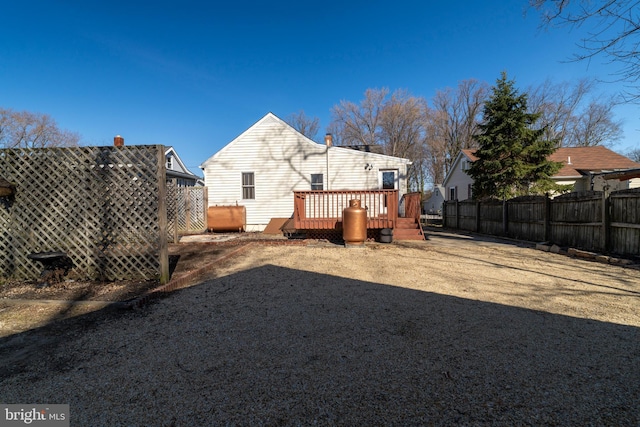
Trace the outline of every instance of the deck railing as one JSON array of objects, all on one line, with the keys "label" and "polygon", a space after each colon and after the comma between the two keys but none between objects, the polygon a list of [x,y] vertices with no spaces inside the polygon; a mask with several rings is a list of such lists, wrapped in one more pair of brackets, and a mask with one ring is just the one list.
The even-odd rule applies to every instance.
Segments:
[{"label": "deck railing", "polygon": [[402,196],[401,204],[403,205],[400,210],[403,211],[402,216],[408,218],[412,218],[419,222],[421,214],[421,194],[416,192],[414,193],[407,193]]},{"label": "deck railing", "polygon": [[341,190],[339,191],[294,191],[294,228],[303,230],[325,229],[339,229],[342,225],[342,211],[349,206],[349,201],[353,199],[361,200],[361,206],[367,210],[367,229],[394,228],[398,217],[398,190]]}]

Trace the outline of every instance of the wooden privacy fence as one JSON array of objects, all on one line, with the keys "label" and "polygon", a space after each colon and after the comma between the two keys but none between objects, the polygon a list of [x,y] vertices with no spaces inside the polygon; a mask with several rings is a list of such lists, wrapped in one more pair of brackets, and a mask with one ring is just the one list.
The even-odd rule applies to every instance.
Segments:
[{"label": "wooden privacy fence", "polygon": [[178,187],[175,182],[167,182],[167,220],[168,236],[174,243],[178,243],[179,236],[183,235],[203,233],[207,228],[207,215],[208,197],[207,187],[198,186],[186,187]]},{"label": "wooden privacy fence", "polygon": [[10,197],[0,197],[0,277],[23,280],[37,278],[43,267],[27,257],[31,253],[55,251],[66,253],[74,264],[69,273],[70,278],[109,280],[140,279],[158,279],[162,282],[167,281],[169,273],[167,244],[165,162],[163,145],[146,146],[21,149],[0,149],[0,176],[16,185],[15,194]]},{"label": "wooden privacy fence", "polygon": [[640,254],[640,189],[618,191],[608,194],[600,192],[571,193],[551,199],[541,196],[526,196],[502,202],[498,201],[479,202],[474,200],[444,202],[443,215],[443,223],[445,227],[538,242],[546,241],[554,244],[586,250],[636,256]]}]

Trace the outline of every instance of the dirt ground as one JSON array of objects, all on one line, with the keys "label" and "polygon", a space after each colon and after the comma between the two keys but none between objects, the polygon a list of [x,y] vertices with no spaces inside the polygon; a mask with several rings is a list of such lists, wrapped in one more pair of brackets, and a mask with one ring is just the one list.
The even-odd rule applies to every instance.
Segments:
[{"label": "dirt ground", "polygon": [[[36,280],[23,282],[13,281],[0,282],[0,337],[9,335],[42,326],[52,322],[89,313],[102,308],[114,302],[124,302],[141,296],[159,287],[159,282],[155,280],[139,281],[134,280],[109,282],[68,280],[43,286]],[[175,277],[199,268],[215,261],[237,248],[237,245],[221,245],[190,241],[182,244],[171,244],[169,248],[169,256],[171,277]]]},{"label": "dirt ground", "polygon": [[[428,240],[366,245],[358,249],[321,241],[282,245],[256,241],[237,251],[246,242],[225,246],[194,241],[179,245],[174,274],[207,266],[207,277],[191,286],[167,293],[134,310],[107,309],[55,322],[23,333],[10,332],[5,326],[0,341],[0,398],[5,401],[69,403],[76,425],[599,425],[638,426],[640,386],[640,310],[640,270],[544,252],[528,244],[471,235],[429,231]],[[13,306],[3,306],[0,321],[5,322]],[[67,316],[79,305],[70,305],[56,315]],[[234,255],[217,263],[225,253]]]},{"label": "dirt ground", "polygon": [[[527,281],[528,275],[556,269],[560,271],[576,271],[570,265],[576,261],[564,256],[533,251],[533,244],[503,241],[486,237],[437,232],[428,234],[429,240],[422,242],[396,242],[392,244],[366,243],[371,265],[377,265],[393,276],[402,276],[406,274],[406,266],[384,263],[387,250],[395,251],[403,247],[424,249],[425,258],[414,262],[428,263],[430,272],[448,273],[461,267],[447,260],[451,255],[462,260],[471,260],[476,256],[489,258],[491,262],[474,262],[471,273],[474,278],[485,277],[498,279],[502,282],[516,282]],[[134,299],[159,287],[158,281],[134,281],[100,282],[66,280],[43,287],[36,282],[0,282],[0,337],[6,336],[45,325],[63,319],[78,316],[103,308],[113,302],[120,302]],[[171,278],[210,265],[222,268],[218,261],[241,246],[251,242],[282,240],[274,237],[248,233],[227,239],[223,237],[208,235],[191,237],[178,244],[171,244],[169,248]],[[581,260],[599,275],[594,280],[601,289],[618,289],[620,275],[640,278],[638,269],[617,267]],[[333,268],[332,261],[319,260],[314,267],[329,273]],[[306,241],[305,246],[322,246],[337,248],[341,245],[322,241]],[[509,272],[510,277],[505,277],[501,268],[505,263],[514,264],[520,267]],[[437,256],[438,250],[448,255],[441,260]],[[352,271],[353,277],[362,277],[362,272]],[[546,264],[547,257],[552,264]],[[619,272],[612,275],[612,269]],[[522,252],[525,248],[532,252]]]}]

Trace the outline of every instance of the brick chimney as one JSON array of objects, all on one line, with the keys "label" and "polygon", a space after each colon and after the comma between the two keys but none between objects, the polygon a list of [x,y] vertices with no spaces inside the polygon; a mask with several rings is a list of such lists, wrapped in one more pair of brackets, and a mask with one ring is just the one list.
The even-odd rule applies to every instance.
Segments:
[{"label": "brick chimney", "polygon": [[332,134],[328,133],[327,133],[324,138],[325,144],[327,147],[331,147],[333,144]]},{"label": "brick chimney", "polygon": [[116,135],[114,138],[114,146],[117,147],[123,147],[124,145],[124,138],[119,135]]}]

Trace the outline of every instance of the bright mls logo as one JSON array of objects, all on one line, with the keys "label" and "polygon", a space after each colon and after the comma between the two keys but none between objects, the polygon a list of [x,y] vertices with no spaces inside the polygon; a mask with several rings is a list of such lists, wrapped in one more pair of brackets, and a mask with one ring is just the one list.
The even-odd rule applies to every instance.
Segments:
[{"label": "bright mls logo", "polygon": [[0,407],[1,411],[0,416],[0,427],[8,426],[29,425],[41,427],[70,427],[70,416],[69,405],[58,404],[54,405],[41,405],[3,404]]}]

